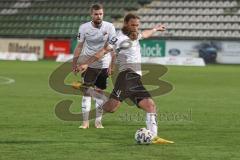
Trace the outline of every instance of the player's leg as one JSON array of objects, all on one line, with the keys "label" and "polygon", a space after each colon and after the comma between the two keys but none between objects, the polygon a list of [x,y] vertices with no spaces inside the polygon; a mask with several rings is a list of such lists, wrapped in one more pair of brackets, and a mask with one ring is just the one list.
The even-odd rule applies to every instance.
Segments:
[{"label": "player's leg", "polygon": [[91,109],[91,97],[89,96],[83,96],[82,99],[82,108],[81,106],[82,110],[83,120],[82,125],[81,125],[78,127],[84,129],[89,128],[89,113]]},{"label": "player's leg", "polygon": [[128,75],[129,78],[128,83],[129,87],[128,91],[129,95],[128,95],[131,100],[139,107],[143,109],[146,113],[146,121],[147,129],[148,129],[152,132],[153,136],[157,136],[157,121],[156,106],[154,102],[151,97],[150,93],[146,90],[142,83],[141,78],[141,76],[134,72],[129,72]]},{"label": "player's leg", "polygon": [[114,83],[114,88],[108,100],[109,101],[106,101],[102,107],[104,113],[105,112],[110,113],[114,113],[120,106],[122,101],[123,101],[125,96],[124,91],[124,89],[123,89],[125,85],[124,84],[124,79],[125,75],[120,73],[121,74],[118,74],[117,78]]},{"label": "player's leg", "polygon": [[154,102],[151,97],[150,93],[146,90],[141,81],[141,77],[134,74],[135,73],[130,73],[129,77],[131,77],[133,78],[129,80],[129,87],[127,87],[131,89],[128,90],[129,94],[128,96],[135,104],[146,112],[146,123],[147,129],[148,129],[152,132],[154,139],[153,138],[153,143],[161,144],[170,143],[174,143],[171,141],[169,141],[161,138],[157,136],[158,134],[157,115],[156,110],[156,106]]},{"label": "player's leg", "polygon": [[[107,79],[108,77],[107,68],[103,68],[99,73],[96,79],[95,86],[96,86],[96,90],[99,94],[103,94],[103,89],[104,91],[107,87]],[[105,99],[97,97],[94,97],[95,103],[96,112],[95,127],[98,128],[104,128],[102,124],[102,118],[103,112],[102,107],[105,102]]]},{"label": "player's leg", "polygon": [[[112,113],[116,111],[120,106],[121,102],[123,101],[125,96],[123,87],[124,88],[125,87],[124,82],[125,82],[124,79],[125,75],[123,74],[119,74],[116,81],[115,80],[114,88],[108,100],[105,99],[103,93],[102,96],[97,96],[102,98],[99,98],[103,100],[103,105],[101,105],[102,110],[103,112]],[[97,86],[99,87],[100,86],[96,84],[96,86]],[[102,86],[103,88],[105,87],[103,86]],[[93,97],[98,97],[96,96],[95,96]],[[105,80],[104,82],[106,82]],[[102,82],[101,84],[103,84]]]},{"label": "player's leg", "polygon": [[141,100],[138,104],[139,107],[143,109],[146,113],[146,121],[147,129],[149,129],[152,133],[154,137],[157,136],[158,132],[157,134],[158,130],[157,121],[156,106],[154,102],[151,98],[145,98]]},{"label": "player's leg", "polygon": [[157,144],[166,144],[173,143],[175,142],[171,141],[158,137],[158,130],[157,119],[156,106],[154,102],[151,98],[145,98],[140,101],[139,100],[138,106],[144,110],[145,112],[146,110],[146,121],[147,129],[148,129],[152,132],[154,139],[153,137],[152,143]]},{"label": "player's leg", "polygon": [[126,91],[128,94],[127,96],[138,106],[148,113],[146,115],[146,119],[147,129],[148,129],[152,132],[153,136],[157,136],[157,128],[156,115],[157,117],[156,110],[156,106],[152,99],[151,100],[151,96],[147,90],[146,90],[141,81],[141,76],[135,72],[131,70],[129,70],[126,74],[125,78],[127,83],[126,85],[127,85]]},{"label": "player's leg", "polygon": [[[103,113],[102,106],[104,104],[105,100],[101,98],[97,97],[94,97],[95,103],[96,112],[95,127],[98,128],[104,128],[102,124],[102,117]],[[96,91],[97,92],[100,94],[103,94],[103,91],[101,89],[97,88]]]},{"label": "player's leg", "polygon": [[103,100],[103,105],[101,105],[102,112],[105,113],[112,113],[116,111],[120,106],[122,101],[124,100],[126,95],[125,95],[124,91],[126,87],[125,78],[126,77],[124,72],[119,74],[116,81],[115,82],[114,88],[108,100],[106,99],[104,94],[100,94],[96,93],[96,89],[89,89],[88,92],[91,95],[96,98],[98,97]]},{"label": "player's leg", "polygon": [[[84,94],[82,98],[82,106],[83,120],[82,125],[81,125],[78,127],[84,129],[89,128],[89,113],[91,109],[91,96],[88,94],[84,92]],[[83,84],[84,86],[88,87],[93,86],[96,80],[96,74],[97,74],[95,70],[92,68],[88,68],[83,74],[82,72]]]},{"label": "player's leg", "polygon": [[121,103],[120,101],[113,98],[111,98],[105,103],[104,104],[102,107],[103,111],[109,113],[113,113],[120,107]]}]

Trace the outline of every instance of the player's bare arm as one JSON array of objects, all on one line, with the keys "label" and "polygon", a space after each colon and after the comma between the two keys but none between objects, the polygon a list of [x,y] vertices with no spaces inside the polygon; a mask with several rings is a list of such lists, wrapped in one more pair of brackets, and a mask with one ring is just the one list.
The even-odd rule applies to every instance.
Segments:
[{"label": "player's bare arm", "polygon": [[77,65],[77,62],[82,50],[83,46],[83,43],[85,42],[79,42],[76,47],[74,51],[74,56],[72,64],[72,71],[75,73],[79,72]]},{"label": "player's bare arm", "polygon": [[152,36],[155,32],[160,31],[162,32],[166,30],[166,27],[164,25],[160,24],[159,24],[154,27],[153,28],[153,29],[148,30],[144,30],[142,33],[142,37],[144,38],[148,38]]},{"label": "player's bare arm", "polygon": [[116,55],[114,51],[110,52],[111,54],[111,62],[109,66],[108,73],[108,75],[112,75],[115,69],[115,65]]},{"label": "player's bare arm", "polygon": [[109,52],[112,52],[113,50],[107,43],[104,47],[97,52],[92,57],[85,61],[80,63],[81,64],[77,66],[79,67],[77,67],[80,72],[84,72],[88,67],[88,65],[99,60],[106,54]]}]

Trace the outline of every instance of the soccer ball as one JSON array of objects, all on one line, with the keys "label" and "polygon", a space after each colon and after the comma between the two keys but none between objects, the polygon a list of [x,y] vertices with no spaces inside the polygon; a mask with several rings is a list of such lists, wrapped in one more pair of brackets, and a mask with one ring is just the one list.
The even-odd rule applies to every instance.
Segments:
[{"label": "soccer ball", "polygon": [[149,132],[151,131],[145,128],[141,128],[137,130],[135,134],[135,139],[138,144],[150,144],[152,142],[153,136],[151,132]]}]

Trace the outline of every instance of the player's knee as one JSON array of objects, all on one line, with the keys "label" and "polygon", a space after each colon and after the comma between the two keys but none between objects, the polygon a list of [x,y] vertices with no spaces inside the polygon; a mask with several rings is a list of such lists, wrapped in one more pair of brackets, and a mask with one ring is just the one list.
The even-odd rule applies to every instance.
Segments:
[{"label": "player's knee", "polygon": [[147,106],[150,106],[148,108],[149,112],[155,112],[156,111],[156,107],[154,103],[151,103]]},{"label": "player's knee", "polygon": [[104,111],[110,113],[114,113],[117,109],[121,103],[119,101],[113,100],[112,99],[110,100],[109,101],[105,103],[104,107]]},{"label": "player's knee", "polygon": [[144,100],[140,101],[139,106],[147,112],[153,113],[156,112],[156,106],[153,100],[151,99],[142,99]]},{"label": "player's knee", "polygon": [[150,112],[156,112],[156,106],[153,100],[151,99],[149,99],[148,104]]}]

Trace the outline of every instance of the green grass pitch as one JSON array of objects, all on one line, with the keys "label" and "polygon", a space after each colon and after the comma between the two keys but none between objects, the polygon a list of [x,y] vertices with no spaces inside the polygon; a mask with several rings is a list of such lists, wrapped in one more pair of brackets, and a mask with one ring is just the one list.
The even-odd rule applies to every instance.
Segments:
[{"label": "green grass pitch", "polygon": [[[124,159],[131,160],[138,159],[179,160],[240,160],[240,154],[240,69],[240,65],[209,65],[205,67],[184,67],[168,66],[168,73],[161,78],[173,84],[175,89],[167,95],[154,98],[159,109],[159,135],[164,138],[175,141],[175,144],[167,145],[136,145],[134,139],[134,134],[137,129],[145,126],[144,117],[144,113],[135,107],[129,106],[123,103],[121,107],[116,113],[104,115],[103,123],[106,129],[97,129],[93,128],[93,120],[91,123],[91,128],[87,130],[78,129],[80,122],[69,122],[63,121],[57,118],[54,112],[55,105],[60,101],[66,99],[74,100],[71,110],[73,112],[80,112],[81,96],[66,95],[55,92],[48,86],[48,79],[52,71],[58,67],[60,63],[50,61],[30,62],[8,61],[0,61],[0,76],[14,79],[15,83],[6,85],[3,78],[0,78],[0,160],[6,160],[10,159],[15,160],[44,160],[54,159],[63,160],[70,160],[74,159],[83,160],[89,159],[110,160],[120,160]],[[67,78],[69,82],[75,78],[71,76]]]}]

